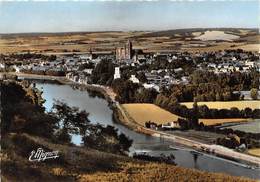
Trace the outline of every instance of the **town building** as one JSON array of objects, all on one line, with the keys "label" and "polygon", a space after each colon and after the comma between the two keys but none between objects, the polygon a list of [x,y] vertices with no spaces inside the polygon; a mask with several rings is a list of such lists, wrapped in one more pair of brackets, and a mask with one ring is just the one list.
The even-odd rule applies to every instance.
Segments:
[{"label": "town building", "polygon": [[115,67],[114,78],[115,79],[119,79],[121,77],[120,74],[120,68],[119,67]]},{"label": "town building", "polygon": [[137,79],[135,75],[131,75],[130,79],[128,79],[134,83],[139,83],[139,79],[138,78]]},{"label": "town building", "polygon": [[132,58],[133,55],[132,44],[130,40],[128,40],[126,44],[122,47],[117,47],[116,50],[116,60],[120,61],[124,60],[128,60]]},{"label": "town building", "polygon": [[162,124],[162,128],[167,129],[172,129],[176,128],[176,129],[180,128],[179,122],[177,121],[174,121],[170,122],[166,124]]},{"label": "town building", "polygon": [[149,89],[153,88],[154,89],[158,92],[160,91],[160,87],[158,85],[151,83],[152,84],[144,83],[143,86],[145,89]]},{"label": "town building", "polygon": [[5,69],[5,64],[4,63],[0,63],[0,67],[1,69]]}]

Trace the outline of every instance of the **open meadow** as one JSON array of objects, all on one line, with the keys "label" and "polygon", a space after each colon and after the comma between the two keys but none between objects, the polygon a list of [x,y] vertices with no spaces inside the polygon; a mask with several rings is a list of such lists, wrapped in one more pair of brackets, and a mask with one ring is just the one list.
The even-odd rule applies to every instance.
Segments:
[{"label": "open meadow", "polygon": [[180,116],[178,116],[167,111],[153,104],[123,104],[122,106],[124,109],[134,121],[143,126],[145,125],[145,122],[152,121],[150,122],[154,122],[158,124],[165,124],[172,121],[177,121],[179,117]]},{"label": "open meadow", "polygon": [[199,123],[203,123],[204,125],[209,126],[221,124],[228,123],[234,123],[247,122],[251,120],[252,119],[240,118],[225,118],[223,119],[199,119]]},{"label": "open meadow", "polygon": [[255,148],[253,149],[249,149],[248,152],[249,154],[255,156],[260,157],[260,148]]},{"label": "open meadow", "polygon": [[[239,109],[240,110],[247,108],[247,107],[253,109],[259,109],[260,107],[260,100],[253,100],[251,101],[223,101],[205,102],[198,102],[198,104],[199,106],[204,105],[211,109],[232,109],[230,108],[235,107]],[[193,102],[184,102],[180,104],[187,106],[185,107],[192,108],[193,106]]]},{"label": "open meadow", "polygon": [[232,29],[224,28],[222,29],[181,29],[162,31],[134,31],[130,32],[118,31],[96,32],[89,32],[45,33],[4,34],[0,34],[0,47],[1,53],[7,54],[9,53],[26,52],[30,51],[35,53],[50,54],[88,53],[90,49],[95,53],[110,53],[114,52],[115,48],[124,44],[129,39],[132,41],[134,49],[141,49],[145,52],[166,52],[174,50],[177,51],[200,52],[215,51],[227,49],[244,49],[248,51],[259,51],[260,43],[259,45],[260,36],[256,29]]},{"label": "open meadow", "polygon": [[[165,124],[172,121],[177,121],[180,116],[171,113],[153,104],[148,104],[142,103],[144,104],[137,103],[139,104],[122,104],[123,109],[127,112],[127,113],[134,121],[143,126],[145,125],[145,123],[149,121],[154,122],[158,124]],[[204,124],[205,125],[209,126],[227,123],[235,123],[248,122],[252,120],[253,119],[247,118],[225,118],[221,119],[199,119],[199,122]]]}]

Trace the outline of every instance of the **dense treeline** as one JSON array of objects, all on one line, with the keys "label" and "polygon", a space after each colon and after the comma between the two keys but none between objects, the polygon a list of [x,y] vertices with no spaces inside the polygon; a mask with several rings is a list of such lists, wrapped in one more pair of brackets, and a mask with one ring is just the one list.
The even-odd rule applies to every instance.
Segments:
[{"label": "dense treeline", "polygon": [[117,94],[116,99],[121,103],[153,103],[157,96],[158,92],[154,89],[150,88],[151,89],[146,89],[141,86],[138,84],[128,80],[126,81],[125,81],[122,79],[117,79],[113,81],[111,86],[116,94]]},{"label": "dense treeline", "polygon": [[31,74],[43,75],[54,76],[65,76],[65,71],[61,70],[53,70],[49,69],[49,70],[44,71],[46,70],[23,70],[20,72]]},{"label": "dense treeline", "polygon": [[111,85],[112,82],[114,77],[114,72],[115,66],[112,62],[111,60],[107,60],[105,59],[103,60],[97,64],[93,70],[91,75],[89,79],[89,82],[93,84],[107,85]]},{"label": "dense treeline", "polygon": [[191,82],[192,84],[209,83],[214,83],[220,86],[221,87],[229,87],[233,90],[250,90],[251,88],[258,87],[259,85],[259,74],[257,71],[253,70],[247,73],[238,72],[234,72],[222,74],[212,74],[211,72],[198,70],[194,72],[191,76]]},{"label": "dense treeline", "polygon": [[[194,113],[192,109],[189,109],[185,106],[180,104],[178,98],[178,94],[181,95],[181,91],[176,91],[171,94],[167,88],[163,88],[160,93],[153,89],[144,89],[141,85],[134,83],[130,81],[126,81],[122,79],[117,79],[112,82],[112,87],[115,93],[117,94],[116,99],[121,103],[153,103],[173,113],[186,118],[190,118],[191,116],[195,116],[199,118],[206,118],[210,119],[219,118],[260,118],[260,109],[256,109],[252,110],[251,108],[247,108],[240,110],[236,107],[229,109],[209,109],[206,105],[198,106],[197,109],[197,113]],[[186,92],[182,94],[186,97],[191,97],[191,95]],[[197,98],[191,98],[196,100],[197,103]]]},{"label": "dense treeline", "polygon": [[54,55],[49,55],[51,56],[40,54],[31,53],[27,52],[29,53],[19,54],[7,54],[9,55],[0,54],[0,60],[5,61],[28,61],[30,59],[39,59],[48,61],[52,61],[56,60],[57,57]]},{"label": "dense treeline", "polygon": [[[121,103],[153,103],[173,113],[186,118],[190,118],[195,116],[195,114],[197,118],[204,118],[213,119],[220,118],[218,119],[225,118],[260,118],[260,109],[256,109],[252,110],[250,107],[240,110],[236,107],[229,109],[210,109],[205,105],[197,106],[197,112],[194,114],[193,109],[189,109],[185,106],[180,104],[178,98],[183,97],[197,100],[200,100],[195,97],[193,98],[191,94],[187,92],[182,93],[181,90],[177,90],[170,93],[170,89],[162,88],[160,93],[153,89],[144,89],[141,85],[134,83],[130,81],[126,81],[123,79],[117,79],[112,82],[112,87],[114,91],[117,94],[116,99]],[[181,85],[177,88],[182,87]]]},{"label": "dense treeline", "polygon": [[240,100],[244,99],[242,98],[239,93],[234,94],[234,91],[249,90],[253,88],[259,88],[259,75],[256,71],[252,71],[248,73],[243,73],[235,72],[228,74],[214,74],[210,72],[198,70],[191,74],[190,79],[190,84],[184,85],[181,84],[177,85],[172,85],[169,89],[163,88],[162,93],[168,97],[172,97],[176,98],[180,102],[192,102],[196,98],[197,101],[223,101]]},{"label": "dense treeline", "polygon": [[171,112],[186,118],[190,118],[191,116],[195,116],[199,118],[209,118],[207,119],[213,118],[211,119],[218,118],[260,118],[260,109],[256,109],[252,110],[251,108],[246,108],[242,110],[239,110],[239,109],[235,107],[230,109],[209,109],[206,105],[198,106],[197,107],[197,112],[195,113],[194,114],[193,109],[189,109],[185,106],[180,104],[176,98],[168,97],[162,94],[158,94],[156,100],[153,102],[157,105]]}]

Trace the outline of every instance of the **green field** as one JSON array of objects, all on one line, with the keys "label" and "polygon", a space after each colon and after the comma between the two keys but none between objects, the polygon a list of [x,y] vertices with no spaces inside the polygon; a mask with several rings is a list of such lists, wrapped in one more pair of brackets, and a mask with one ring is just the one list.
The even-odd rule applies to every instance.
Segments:
[{"label": "green field", "polygon": [[[248,107],[252,109],[260,109],[260,100],[255,101],[255,100],[253,101],[223,101],[205,102],[198,102],[199,107],[200,106],[203,105],[207,105],[208,108],[213,109],[231,109],[232,107],[236,107],[240,110],[244,109]],[[184,102],[180,104],[187,106],[188,108],[192,108],[193,106],[193,102]]]}]

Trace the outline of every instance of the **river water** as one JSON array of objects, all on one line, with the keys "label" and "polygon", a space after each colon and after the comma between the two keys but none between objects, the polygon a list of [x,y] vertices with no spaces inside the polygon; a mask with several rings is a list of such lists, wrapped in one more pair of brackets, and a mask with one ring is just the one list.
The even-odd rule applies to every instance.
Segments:
[{"label": "river water", "polygon": [[260,133],[260,119],[256,119],[250,122],[241,123],[241,124],[229,127],[225,127],[227,128],[230,128],[234,130],[238,130],[247,132],[256,133]]},{"label": "river water", "polygon": [[[182,147],[173,142],[168,140],[137,133],[129,129],[124,126],[114,122],[112,116],[113,111],[109,108],[108,103],[105,99],[98,97],[94,97],[90,95],[87,91],[82,91],[75,89],[68,85],[61,85],[46,83],[37,83],[36,87],[43,91],[43,97],[46,101],[44,104],[46,110],[50,110],[55,100],[59,100],[64,102],[71,106],[75,106],[82,110],[86,110],[89,114],[89,118],[91,122],[96,123],[100,123],[106,125],[111,125],[116,127],[119,131],[125,133],[129,138],[133,139],[133,144],[130,149],[130,153],[144,151],[152,155],[156,155],[165,154],[165,155],[172,154],[176,157],[175,161],[179,167],[180,166],[191,168],[195,168],[200,170],[225,173],[236,176],[243,176],[252,178],[256,179],[260,179],[260,169],[249,169],[240,165],[240,164],[235,162],[208,155],[202,155],[196,156],[188,151],[182,150],[174,150],[169,148],[169,146]],[[72,139],[73,143],[80,145],[81,141],[81,136],[73,136]]]}]

